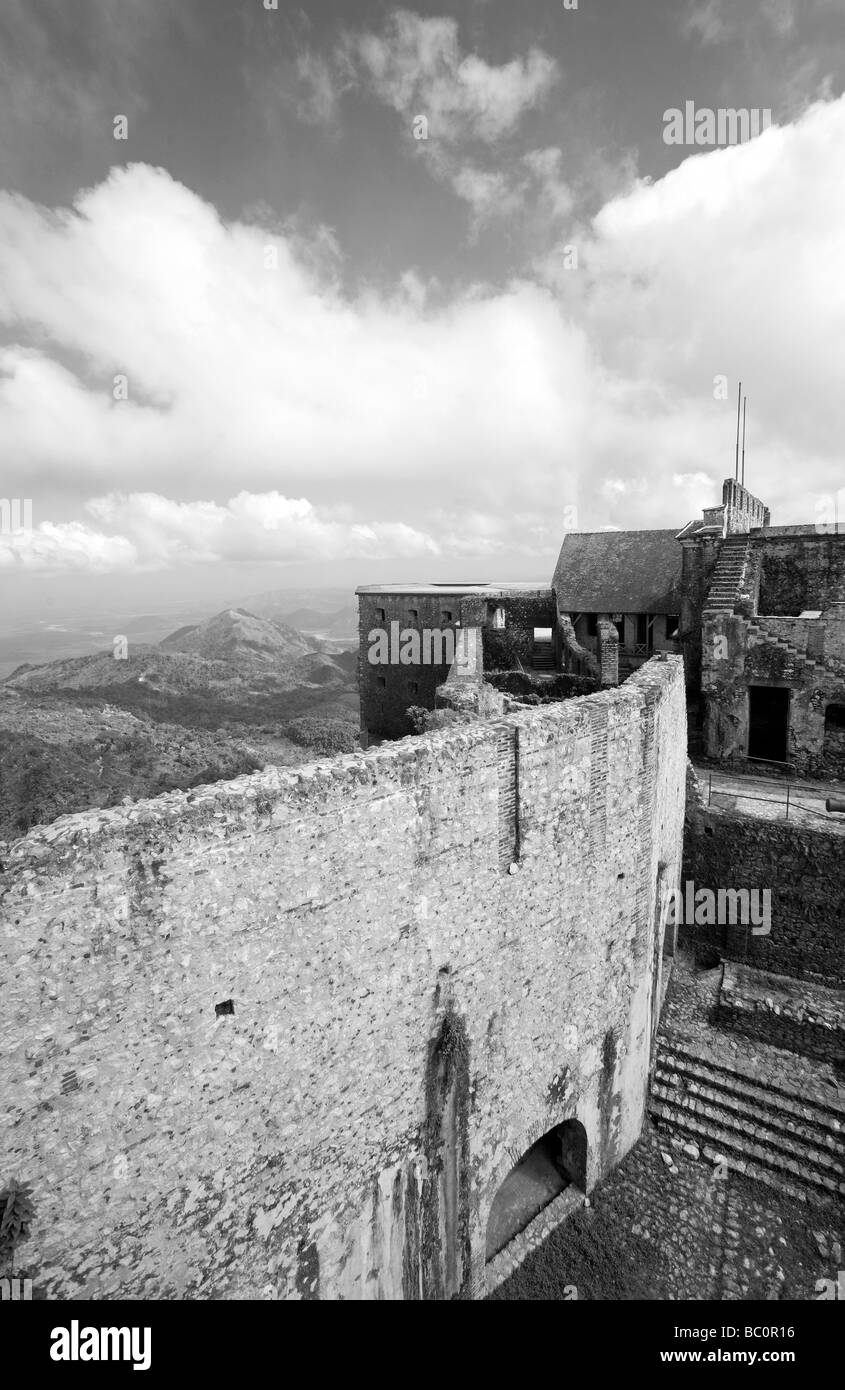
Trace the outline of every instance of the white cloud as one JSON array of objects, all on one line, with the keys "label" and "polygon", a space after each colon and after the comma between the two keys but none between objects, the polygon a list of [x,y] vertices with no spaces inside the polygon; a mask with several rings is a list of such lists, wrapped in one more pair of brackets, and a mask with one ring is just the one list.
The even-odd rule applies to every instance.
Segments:
[{"label": "white cloud", "polygon": [[333,65],[321,55],[309,49],[303,49],[297,54],[293,65],[295,81],[291,99],[298,118],[309,124],[329,124],[336,119],[340,100],[343,94],[345,84],[339,80]]},{"label": "white cloud", "polygon": [[[501,518],[477,510],[457,517],[441,510],[435,513],[437,537],[402,522],[367,522],[339,518],[301,498],[288,498],[275,491],[259,494],[243,491],[221,505],[209,500],[179,502],[156,493],[110,494],[89,500],[84,507],[92,521],[63,523],[41,522],[30,530],[0,536],[0,569],[50,573],[79,570],[95,573],[140,572],[195,565],[226,564],[289,564],[300,561],[358,559],[428,559],[444,554],[498,555],[513,547],[512,528],[516,519],[528,532],[536,518]],[[530,537],[524,536],[523,547],[530,554]]]},{"label": "white cloud", "polygon": [[[579,265],[555,290],[526,277],[504,287],[475,285],[448,300],[410,271],[391,292],[343,293],[330,271],[341,249],[329,239],[326,264],[306,264],[301,234],[221,221],[214,209],[160,170],[138,165],[115,171],[68,210],[52,214],[15,195],[0,195],[0,317],[8,344],[0,353],[0,436],[4,441],[4,491],[33,498],[38,525],[27,563],[61,553],[85,565],[172,564],[182,557],[266,557],[409,554],[515,554],[528,536],[533,553],[555,549],[563,507],[577,506],[581,527],[684,524],[718,488],[733,463],[733,398],[739,374],[749,395],[748,476],[781,521],[813,520],[813,497],[839,487],[845,406],[840,377],[845,327],[845,187],[835,172],[845,164],[845,98],[814,107],[793,125],[773,128],[747,145],[695,155],[665,177],[612,199],[579,238]],[[74,524],[46,526],[41,515],[47,490],[79,499]],[[557,178],[554,154],[538,152],[525,177]],[[129,401],[113,400],[112,379],[121,372],[129,381]],[[716,374],[730,378],[729,401],[713,399]],[[278,250],[278,269],[264,269],[267,244]],[[84,516],[83,500],[110,497]]]},{"label": "white cloud", "polygon": [[428,118],[431,138],[450,144],[469,139],[492,143],[513,131],[527,111],[541,103],[559,76],[556,62],[537,48],[500,66],[491,65],[475,54],[461,55],[457,21],[450,18],[424,18],[403,9],[391,15],[381,34],[349,34],[341,51],[346,70],[365,82],[378,98],[404,116],[409,124],[418,113]]}]

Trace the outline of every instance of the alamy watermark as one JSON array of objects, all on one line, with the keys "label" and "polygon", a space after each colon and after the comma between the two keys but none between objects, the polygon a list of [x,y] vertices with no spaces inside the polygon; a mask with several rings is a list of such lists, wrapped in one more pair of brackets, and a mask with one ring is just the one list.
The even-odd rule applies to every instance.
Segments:
[{"label": "alamy watermark", "polygon": [[663,140],[667,145],[712,146],[735,145],[745,143],[770,127],[772,123],[772,113],[770,108],[717,108],[696,108],[694,101],[687,100],[683,112],[678,108],[668,108],[663,115]]},{"label": "alamy watermark", "polygon": [[457,660],[468,659],[468,629],[400,628],[399,621],[391,621],[389,631],[384,628],[374,628],[368,634],[368,662],[372,665],[418,665],[450,666]]},{"label": "alamy watermark", "polygon": [[131,1362],[133,1370],[148,1370],[151,1363],[151,1328],[134,1326],[106,1327],[87,1326],[74,1319],[69,1327],[59,1326],[52,1329],[51,1338],[50,1357],[55,1361],[118,1361]]},{"label": "alamy watermark", "polygon": [[0,498],[0,535],[18,535],[31,533],[33,529],[32,516],[32,499],[8,498]]},{"label": "alamy watermark", "polygon": [[696,889],[693,880],[687,880],[682,888],[672,889],[669,894],[668,925],[751,925],[753,935],[769,935],[771,931],[771,889],[721,888],[715,891],[707,888]]},{"label": "alamy watermark", "polygon": [[33,1284],[30,1278],[0,1278],[0,1301],[31,1301]]}]

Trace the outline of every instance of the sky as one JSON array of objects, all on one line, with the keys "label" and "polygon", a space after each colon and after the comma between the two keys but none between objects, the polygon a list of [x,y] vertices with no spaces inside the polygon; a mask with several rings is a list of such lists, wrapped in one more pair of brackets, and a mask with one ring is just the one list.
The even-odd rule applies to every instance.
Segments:
[{"label": "sky", "polygon": [[[564,529],[680,527],[714,502],[734,468],[737,381],[748,396],[746,478],[780,523],[814,521],[845,482],[845,0],[471,0],[400,8],[370,0],[3,0],[0,15],[0,494],[32,501],[32,529],[0,536],[0,584],[7,618],[61,600],[94,610],[106,595],[142,609],[166,595],[189,601],[269,588],[436,579],[549,581]],[[769,110],[757,137],[722,146],[666,143],[669,110]]]}]

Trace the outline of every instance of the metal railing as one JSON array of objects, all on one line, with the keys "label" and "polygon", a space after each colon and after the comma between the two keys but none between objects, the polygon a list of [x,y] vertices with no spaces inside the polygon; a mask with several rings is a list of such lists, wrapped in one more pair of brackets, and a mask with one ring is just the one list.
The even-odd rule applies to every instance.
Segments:
[{"label": "metal railing", "polygon": [[[708,778],[708,806],[712,803],[713,795],[731,796],[736,799],[760,801],[765,803],[785,806],[785,819],[789,819],[790,809],[818,816],[830,823],[828,818],[832,811],[830,807],[825,810],[819,810],[812,806],[800,802],[797,797],[801,790],[792,783],[785,783],[785,796],[769,796],[757,794],[735,785],[728,787],[713,786],[713,772],[711,771]],[[757,782],[771,780],[773,786],[783,786],[772,779],[756,778]]]}]

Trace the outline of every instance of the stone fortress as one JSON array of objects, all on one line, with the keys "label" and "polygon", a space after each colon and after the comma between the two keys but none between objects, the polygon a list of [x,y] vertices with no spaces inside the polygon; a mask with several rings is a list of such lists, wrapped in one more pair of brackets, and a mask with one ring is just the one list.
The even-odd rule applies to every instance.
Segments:
[{"label": "stone fortress", "polygon": [[[669,1130],[698,1122],[667,1099],[660,1016],[678,940],[668,905],[684,874],[720,874],[735,837],[699,799],[687,762],[687,709],[703,708],[704,738],[720,739],[726,722],[736,735],[724,755],[738,757],[744,702],[757,684],[791,693],[786,749],[793,762],[842,768],[828,705],[843,702],[838,536],[821,549],[804,533],[769,544],[767,513],[732,482],[720,507],[683,531],[566,536],[552,586],[437,585],[360,590],[362,752],[61,819],[0,848],[3,971],[2,1084],[6,1098],[0,1176],[31,1184],[37,1218],[21,1259],[40,1297],[415,1299],[483,1298],[511,1267],[525,1235],[557,1224],[620,1164],[658,1108]],[[723,934],[708,943],[745,968],[792,968],[818,1000],[841,973],[842,881],[815,884],[812,922],[801,921],[791,877],[835,861],[839,830],[825,827],[791,843],[782,916],[771,940]],[[388,625],[461,629],[451,665],[370,663],[370,633]],[[790,1013],[790,1047],[837,1062],[842,1020],[825,994],[828,1012]],[[784,851],[753,826],[726,882]],[[842,1190],[842,1146],[823,1160],[825,1191]],[[803,613],[759,616],[760,594],[775,592]],[[450,716],[428,732],[411,735],[409,708]],[[806,565],[805,588],[784,577],[785,546]],[[825,670],[823,702],[800,695],[820,665]],[[738,1137],[739,1162],[754,1172],[749,1140]],[[709,655],[710,633],[727,640],[727,654]],[[737,1017],[745,996],[733,980]]]},{"label": "stone fortress", "polygon": [[371,662],[368,633],[395,622],[401,631],[448,628],[469,629],[475,671],[553,671],[591,679],[602,686],[615,685],[659,652],[682,653],[691,709],[705,755],[725,765],[742,766],[749,760],[792,766],[799,775],[845,778],[845,533],[818,524],[771,527],[769,509],[733,478],[724,482],[722,503],[680,529],[575,533],[565,536],[551,585],[442,584],[359,587],[362,739],[403,736],[409,729],[405,711],[413,705],[434,708],[437,691],[450,674],[447,665]]}]

